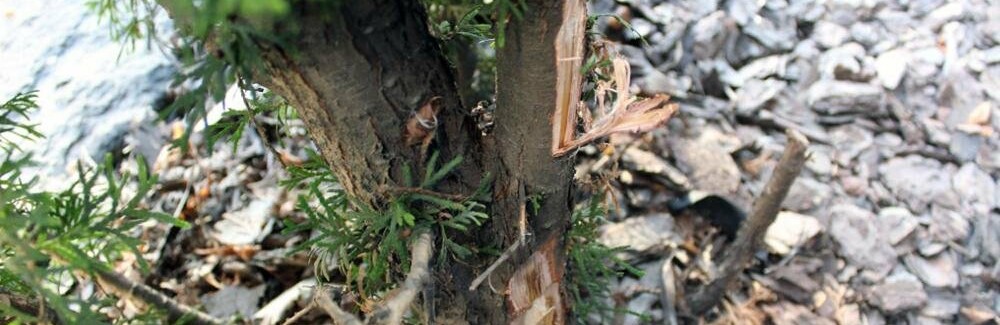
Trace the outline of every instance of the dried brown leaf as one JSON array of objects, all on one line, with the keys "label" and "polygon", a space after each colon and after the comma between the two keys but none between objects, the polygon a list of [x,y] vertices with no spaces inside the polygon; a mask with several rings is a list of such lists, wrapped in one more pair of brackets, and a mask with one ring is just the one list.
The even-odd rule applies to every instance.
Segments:
[{"label": "dried brown leaf", "polygon": [[440,96],[435,96],[425,102],[406,123],[404,133],[404,143],[409,146],[428,143],[433,137],[433,131],[438,125],[437,114],[441,111],[442,99]]}]

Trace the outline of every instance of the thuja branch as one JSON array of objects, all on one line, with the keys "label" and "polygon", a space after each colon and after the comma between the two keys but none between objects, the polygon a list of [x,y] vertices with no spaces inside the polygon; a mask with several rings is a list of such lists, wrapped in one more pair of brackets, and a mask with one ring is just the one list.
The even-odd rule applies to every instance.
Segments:
[{"label": "thuja branch", "polygon": [[810,141],[798,131],[790,130],[786,133],[788,140],[784,152],[764,190],[754,203],[752,213],[738,233],[736,238],[721,263],[720,276],[706,285],[686,299],[688,310],[692,315],[702,314],[717,304],[727,289],[743,271],[753,255],[762,245],[764,236],[769,226],[773,223],[790,188],[803,167],[807,158],[806,151]]}]

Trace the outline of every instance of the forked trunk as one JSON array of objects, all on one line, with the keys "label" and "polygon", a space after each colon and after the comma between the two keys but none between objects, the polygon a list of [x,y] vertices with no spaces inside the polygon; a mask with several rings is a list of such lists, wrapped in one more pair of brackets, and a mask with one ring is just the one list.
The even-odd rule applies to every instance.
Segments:
[{"label": "forked trunk", "polygon": [[[461,238],[467,245],[508,248],[526,233],[524,244],[475,291],[469,291],[470,283],[494,261],[496,256],[476,256],[467,262],[436,266],[429,305],[433,323],[504,324],[536,316],[548,324],[565,321],[568,310],[562,288],[562,277],[565,264],[563,238],[571,217],[572,158],[552,158],[552,132],[550,121],[557,99],[556,38],[563,23],[584,24],[584,0],[529,0],[522,20],[511,17],[506,33],[507,43],[498,53],[498,87],[494,132],[483,138],[468,107],[462,107],[452,71],[435,39],[429,34],[424,7],[418,0],[370,0],[325,4],[320,1],[297,1],[291,17],[299,29],[288,49],[264,48],[265,70],[255,78],[296,107],[314,141],[348,193],[377,209],[390,198],[385,189],[401,185],[405,166],[419,169],[431,152],[438,151],[444,161],[461,155],[465,162],[435,190],[458,194],[472,194],[486,173],[494,176],[490,223]],[[436,116],[430,116],[421,107],[434,101]],[[575,19],[564,20],[565,8],[574,8]],[[542,314],[532,305],[545,306]]]}]

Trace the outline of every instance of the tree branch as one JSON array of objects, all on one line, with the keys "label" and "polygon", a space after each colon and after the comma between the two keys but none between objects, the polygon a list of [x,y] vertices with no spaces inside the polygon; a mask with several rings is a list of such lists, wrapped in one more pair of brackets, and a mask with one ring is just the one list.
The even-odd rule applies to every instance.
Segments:
[{"label": "tree branch", "polygon": [[243,76],[239,76],[238,81],[238,90],[240,93],[241,98],[246,108],[244,112],[248,119],[248,121],[253,127],[263,144],[272,154],[277,161],[282,165],[283,169],[288,169],[288,167],[281,155],[270,141],[264,128],[258,123],[252,106],[246,96],[245,91],[254,91],[251,84]]},{"label": "tree branch", "polygon": [[104,288],[109,289],[116,295],[122,298],[131,299],[163,310],[171,321],[185,319],[187,324],[206,325],[212,325],[225,324],[222,320],[195,309],[189,306],[178,303],[171,298],[144,284],[132,281],[119,274],[107,271],[99,270],[92,273],[96,278],[97,282],[101,284]]},{"label": "tree branch", "polygon": [[763,192],[754,204],[752,213],[738,233],[728,252],[721,263],[720,276],[690,296],[686,300],[689,313],[693,315],[703,314],[717,304],[726,290],[735,280],[739,274],[743,271],[753,255],[762,245],[764,236],[769,226],[773,223],[790,188],[803,167],[807,158],[806,152],[809,142],[807,138],[799,132],[789,129],[786,133],[788,141],[783,154]]}]

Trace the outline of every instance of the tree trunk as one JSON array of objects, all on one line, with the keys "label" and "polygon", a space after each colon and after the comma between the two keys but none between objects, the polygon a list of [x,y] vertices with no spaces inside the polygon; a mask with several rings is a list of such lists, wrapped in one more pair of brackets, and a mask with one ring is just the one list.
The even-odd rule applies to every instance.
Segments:
[{"label": "tree trunk", "polygon": [[[494,232],[501,234],[504,243],[512,245],[518,236],[519,213],[526,213],[528,236],[528,247],[512,259],[511,267],[497,274],[497,279],[509,279],[514,270],[533,270],[537,268],[550,274],[531,274],[524,278],[518,276],[506,285],[513,295],[508,298],[508,308],[513,311],[512,317],[523,316],[528,304],[546,294],[546,277],[553,278],[557,288],[555,302],[547,301],[546,306],[553,308],[554,314],[543,322],[563,322],[567,310],[561,284],[565,267],[564,234],[570,223],[572,212],[571,190],[573,175],[572,155],[556,159],[552,155],[552,115],[557,103],[557,72],[556,38],[564,22],[564,7],[569,6],[586,6],[582,0],[526,0],[527,8],[523,19],[511,19],[506,35],[506,45],[498,51],[496,120],[494,133],[500,164],[494,194]],[[519,297],[515,288],[523,286],[530,288],[529,292]],[[540,253],[530,259],[532,253]]]},{"label": "tree trunk", "polygon": [[[386,197],[380,190],[401,184],[403,167],[417,169],[428,154],[425,150],[438,150],[445,160],[461,155],[465,157],[468,168],[460,168],[460,177],[449,178],[444,187],[459,193],[474,190],[481,176],[475,123],[461,103],[451,71],[435,39],[429,35],[424,7],[416,0],[373,0],[352,2],[348,5],[331,5],[313,1],[304,1],[294,8],[293,19],[300,28],[289,53],[277,48],[264,54],[268,68],[262,82],[296,107],[314,141],[348,193],[377,208]],[[435,137],[436,148],[424,148],[422,139],[408,139],[405,134],[407,124],[423,105],[440,96],[440,109]]]},{"label": "tree trunk", "polygon": [[[509,248],[526,229],[528,241],[491,275],[489,282],[470,292],[469,284],[497,258],[479,255],[466,262],[440,266],[433,273],[431,323],[505,324],[526,313],[524,306],[513,304],[505,292],[508,281],[518,269],[530,269],[534,253],[545,246],[547,254],[542,254],[552,286],[537,288],[538,274],[521,278],[521,285],[534,286],[528,301],[547,289],[562,297],[561,281],[565,262],[563,236],[571,218],[572,158],[552,158],[550,117],[556,102],[556,70],[555,39],[562,22],[564,3],[583,6],[583,0],[529,0],[523,19],[511,18],[506,33],[507,43],[498,53],[498,86],[494,133],[483,138],[467,108],[462,106],[454,75],[437,42],[429,33],[424,6],[417,0],[367,0],[335,5],[314,1],[296,1],[290,18],[296,25],[295,36],[287,49],[264,46],[265,70],[253,78],[290,102],[297,110],[319,150],[349,194],[378,209],[390,198],[384,190],[402,184],[404,167],[420,168],[430,151],[438,150],[444,162],[460,155],[465,161],[436,190],[449,193],[472,194],[487,173],[494,176],[493,201],[489,203],[491,218],[487,224],[461,239],[475,246]],[[439,96],[440,110],[432,139],[411,139],[406,126],[421,113],[421,107]],[[559,298],[547,320],[551,322],[565,320],[566,307]],[[527,223],[520,228],[522,214]]]}]

